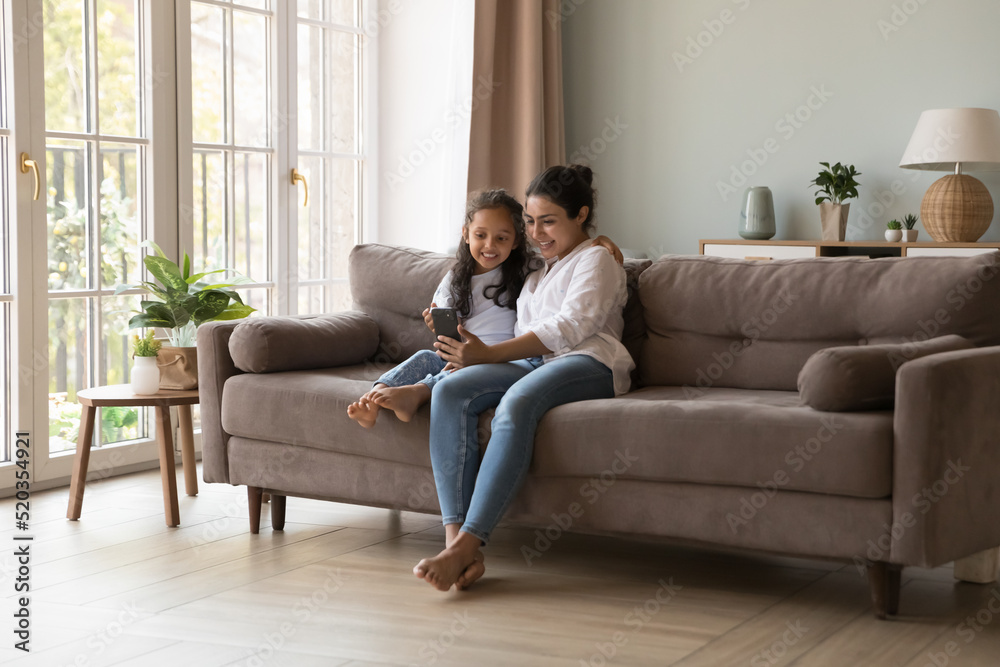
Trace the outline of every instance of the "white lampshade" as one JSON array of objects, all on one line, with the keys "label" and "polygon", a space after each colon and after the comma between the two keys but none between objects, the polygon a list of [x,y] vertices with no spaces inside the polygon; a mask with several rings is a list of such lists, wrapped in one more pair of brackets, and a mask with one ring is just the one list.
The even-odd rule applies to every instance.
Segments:
[{"label": "white lampshade", "polygon": [[971,108],[924,110],[920,117],[899,165],[902,168],[932,171],[954,171],[958,163],[965,171],[1000,171],[1000,115],[996,110]]}]

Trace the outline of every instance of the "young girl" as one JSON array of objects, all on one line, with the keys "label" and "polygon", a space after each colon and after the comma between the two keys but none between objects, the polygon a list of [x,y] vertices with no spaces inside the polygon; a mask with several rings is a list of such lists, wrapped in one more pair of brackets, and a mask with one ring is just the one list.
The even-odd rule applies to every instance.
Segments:
[{"label": "young girl", "polygon": [[[515,338],[491,345],[460,329],[465,343],[439,336],[435,346],[444,360],[466,367],[437,383],[431,405],[430,452],[446,534],[446,548],[435,557],[423,559],[414,568],[414,573],[438,589],[465,588],[485,572],[481,550],[522,484],[532,456],[536,425],[549,409],[574,401],[611,398],[628,390],[632,360],[620,341],[626,292],[624,271],[604,252],[590,248],[589,231],[593,224],[595,197],[590,168],[575,166],[549,168],[534,179],[526,192],[526,229],[547,263],[529,275],[518,298]],[[496,406],[489,443],[480,463],[479,414]]]},{"label": "young girl", "polygon": [[[524,231],[523,206],[502,188],[477,192],[468,202],[455,266],[443,279],[436,290],[431,307],[456,307],[464,328],[489,344],[498,343],[512,338],[516,316],[515,305],[528,270],[529,252]],[[381,376],[370,391],[348,407],[348,415],[364,427],[371,429],[381,408],[393,410],[398,419],[409,422],[418,409],[430,399],[433,386],[453,369],[432,350],[421,350],[400,365]],[[434,331],[429,308],[422,313],[427,327]]]}]

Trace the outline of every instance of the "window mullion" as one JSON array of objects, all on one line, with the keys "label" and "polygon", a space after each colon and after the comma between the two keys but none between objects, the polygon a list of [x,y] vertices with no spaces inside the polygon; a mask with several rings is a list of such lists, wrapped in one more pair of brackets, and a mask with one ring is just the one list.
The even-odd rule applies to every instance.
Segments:
[{"label": "window mullion", "polygon": [[274,223],[271,280],[276,283],[275,294],[276,306],[274,314],[285,315],[297,313],[298,293],[297,247],[298,229],[297,217],[299,197],[298,186],[290,184],[291,168],[298,166],[296,113],[292,110],[297,108],[297,81],[296,74],[297,52],[297,28],[295,3],[279,3],[275,12],[273,33],[275,37],[272,65],[274,86],[272,90],[277,114],[273,119],[271,132],[276,174],[276,188],[271,209]]}]

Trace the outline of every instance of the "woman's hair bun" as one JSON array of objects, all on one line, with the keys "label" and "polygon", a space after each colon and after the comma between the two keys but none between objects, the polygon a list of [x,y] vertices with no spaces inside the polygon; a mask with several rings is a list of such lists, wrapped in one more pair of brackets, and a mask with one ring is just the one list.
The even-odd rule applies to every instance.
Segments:
[{"label": "woman's hair bun", "polygon": [[567,168],[575,172],[589,185],[593,186],[593,172],[590,167],[582,164],[570,164]]}]

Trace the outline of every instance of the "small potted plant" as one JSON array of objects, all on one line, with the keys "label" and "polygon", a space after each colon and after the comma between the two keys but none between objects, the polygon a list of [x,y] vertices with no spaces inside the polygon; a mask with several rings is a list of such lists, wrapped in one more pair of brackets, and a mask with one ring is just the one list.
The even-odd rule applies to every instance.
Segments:
[{"label": "small potted plant", "polygon": [[887,223],[887,228],[885,232],[885,239],[890,242],[898,242],[902,240],[903,234],[901,230],[902,224],[897,220],[892,220]]},{"label": "small potted plant", "polygon": [[[144,263],[149,272],[159,283],[143,282],[136,285],[118,285],[115,294],[131,289],[142,289],[157,298],[140,301],[141,311],[129,320],[129,329],[158,327],[168,329],[170,345],[162,348],[159,365],[162,370],[160,384],[163,389],[193,389],[197,387],[197,348],[195,344],[196,327],[207,321],[242,319],[256,310],[245,304],[233,286],[253,282],[230,268],[191,274],[188,254],[183,255],[183,269],[167,257],[155,243],[146,240],[142,245],[153,248],[155,254],[144,257]],[[212,283],[204,277],[217,273],[230,273],[235,275],[227,282]]]},{"label": "small potted plant", "polygon": [[133,335],[133,365],[130,383],[133,394],[140,395],[146,395],[155,394],[159,388],[160,373],[157,363],[157,357],[162,343],[154,338],[154,332],[151,328],[143,337]]},{"label": "small potted plant", "polygon": [[902,223],[903,227],[903,240],[906,242],[917,242],[918,230],[914,229],[914,227],[918,220],[917,216],[913,214],[906,214],[903,219]]},{"label": "small potted plant", "polygon": [[858,197],[858,183],[855,178],[859,174],[853,165],[845,166],[838,162],[832,166],[826,162],[819,162],[825,167],[811,183],[820,189],[815,192],[816,203],[820,208],[823,241],[844,241],[850,205],[845,200]]}]

